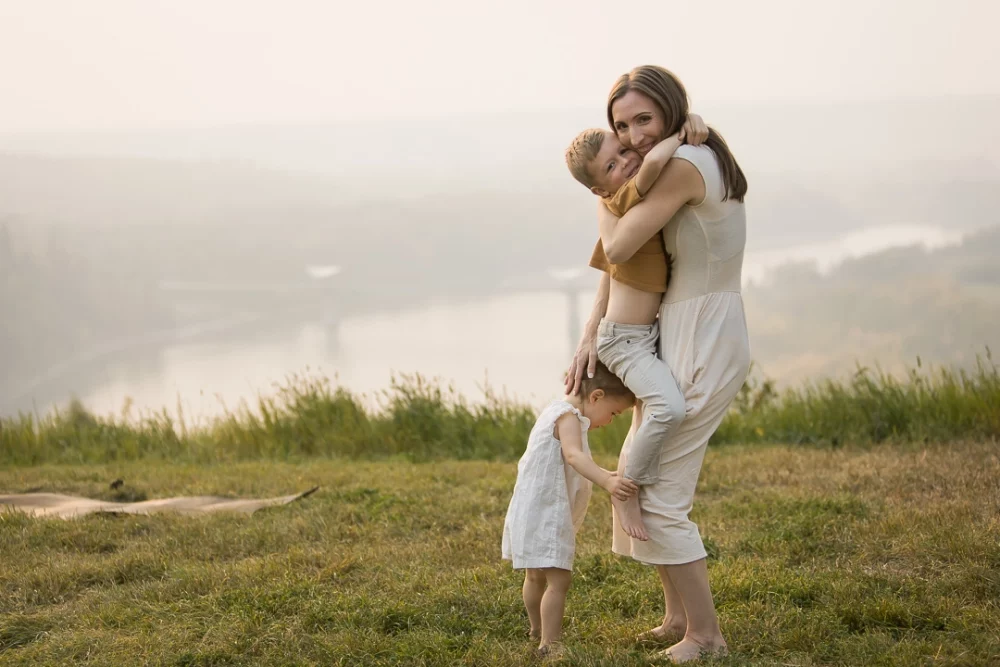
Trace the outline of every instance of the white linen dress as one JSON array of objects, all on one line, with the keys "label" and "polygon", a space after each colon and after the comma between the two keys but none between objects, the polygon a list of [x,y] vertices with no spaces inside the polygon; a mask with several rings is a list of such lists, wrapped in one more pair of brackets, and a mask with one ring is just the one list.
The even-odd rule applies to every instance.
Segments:
[{"label": "white linen dress", "polygon": [[571,571],[575,553],[575,536],[583,522],[592,492],[592,483],[563,461],[560,441],[555,437],[554,428],[559,418],[568,412],[575,413],[580,423],[583,453],[590,456],[587,434],[590,424],[589,420],[570,404],[560,400],[548,405],[539,416],[530,434],[526,449],[518,464],[517,479],[505,519],[502,542],[502,558],[512,561],[514,569],[559,568]]}]

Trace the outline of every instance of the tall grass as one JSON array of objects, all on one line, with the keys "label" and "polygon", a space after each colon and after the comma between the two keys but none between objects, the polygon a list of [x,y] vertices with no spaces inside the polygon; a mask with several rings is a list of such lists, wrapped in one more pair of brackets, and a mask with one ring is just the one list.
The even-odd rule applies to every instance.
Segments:
[{"label": "tall grass", "polygon": [[371,458],[402,457],[413,460],[450,459],[508,459],[518,457],[535,418],[531,408],[486,390],[483,403],[471,404],[454,391],[417,375],[403,375],[377,396],[377,407],[367,408],[363,399],[341,387],[333,387],[325,377],[292,376],[272,395],[258,398],[253,410],[245,404],[201,426],[189,427],[166,411],[134,417],[126,409],[121,416],[97,417],[75,401],[66,409],[41,417],[26,415],[0,420],[0,463],[27,465],[52,462],[85,463],[154,459],[200,463],[263,459],[292,460],[315,457]]},{"label": "tall grass", "polygon": [[[148,415],[94,416],[77,403],[44,416],[24,415],[0,420],[0,464],[99,463],[148,459],[199,463],[247,460],[296,460],[315,457],[365,459],[399,457],[415,461],[439,459],[514,459],[520,455],[535,417],[532,407],[487,390],[483,401],[472,404],[454,391],[416,375],[393,379],[389,388],[378,395],[377,406],[367,408],[362,398],[322,378],[294,375],[274,395],[259,398],[254,410],[245,405],[203,425],[189,427],[165,411]],[[877,370],[860,368],[849,381],[828,380],[777,393],[772,381],[753,379],[746,384],[713,440],[714,444],[767,442],[841,444],[864,444],[888,441],[945,441],[1000,438],[1000,374],[988,351],[973,372],[916,366],[902,380]],[[627,417],[590,435],[591,448],[598,453],[616,454],[630,423]]]},{"label": "tall grass", "polygon": [[975,371],[924,367],[920,360],[900,379],[879,369],[860,367],[848,381],[825,380],[778,393],[772,381],[751,379],[745,385],[713,441],[720,443],[747,443],[764,442],[841,444],[852,443],[951,441],[962,439],[997,439],[1000,435],[1000,374],[988,348],[985,357],[978,358]]}]

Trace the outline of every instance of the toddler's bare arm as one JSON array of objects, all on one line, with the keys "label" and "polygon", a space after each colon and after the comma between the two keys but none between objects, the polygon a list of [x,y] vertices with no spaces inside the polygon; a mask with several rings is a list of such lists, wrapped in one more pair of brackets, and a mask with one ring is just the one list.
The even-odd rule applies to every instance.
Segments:
[{"label": "toddler's bare arm", "polygon": [[582,476],[621,500],[626,500],[636,493],[639,488],[631,481],[618,476],[617,472],[611,472],[597,465],[589,455],[583,452],[582,445],[582,431],[578,417],[573,413],[565,413],[556,423],[557,436],[561,444],[561,449],[564,460]]}]

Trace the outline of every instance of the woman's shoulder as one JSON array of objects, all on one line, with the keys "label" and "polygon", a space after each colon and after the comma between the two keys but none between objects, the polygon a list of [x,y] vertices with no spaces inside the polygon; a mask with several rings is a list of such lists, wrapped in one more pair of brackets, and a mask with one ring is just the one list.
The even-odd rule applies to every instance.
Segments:
[{"label": "woman's shoulder", "polygon": [[673,158],[680,158],[692,164],[699,173],[705,185],[706,200],[721,200],[724,193],[722,170],[714,152],[706,145],[695,146],[684,144],[678,148]]},{"label": "woman's shoulder", "polygon": [[683,159],[693,164],[703,175],[706,170],[719,172],[720,168],[714,152],[708,146],[703,144],[698,146],[683,144],[678,148],[673,157]]}]

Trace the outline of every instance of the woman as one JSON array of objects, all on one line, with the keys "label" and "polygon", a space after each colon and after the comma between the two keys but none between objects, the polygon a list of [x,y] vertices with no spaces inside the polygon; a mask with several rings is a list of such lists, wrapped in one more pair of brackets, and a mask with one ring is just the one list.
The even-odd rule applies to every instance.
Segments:
[{"label": "woman", "polygon": [[[685,662],[706,654],[724,653],[727,645],[720,631],[708,580],[706,554],[697,527],[688,517],[707,444],[745,380],[750,364],[750,350],[740,290],[745,233],[744,197],[747,187],[746,178],[720,135],[711,130],[704,146],[682,146],[643,200],[618,221],[602,204],[598,216],[604,250],[613,263],[625,262],[644,243],[660,232],[674,261],[671,280],[661,306],[659,352],[671,368],[686,400],[686,417],[679,429],[664,442],[660,458],[658,482],[640,489],[641,516],[650,540],[643,542],[627,537],[615,517],[613,551],[655,566],[663,588],[666,610],[663,623],[640,638],[665,643],[677,642],[662,653],[676,662]],[[680,130],[689,115],[686,91],[674,75],[661,67],[642,66],[619,78],[608,98],[607,113],[609,122],[623,144],[645,155],[655,144]],[[584,370],[594,366],[596,329],[606,307],[609,280],[603,276],[594,307],[567,377],[574,393]],[[618,469],[627,458],[632,434],[624,443]]]}]

